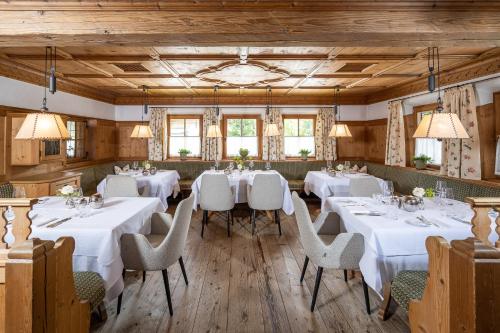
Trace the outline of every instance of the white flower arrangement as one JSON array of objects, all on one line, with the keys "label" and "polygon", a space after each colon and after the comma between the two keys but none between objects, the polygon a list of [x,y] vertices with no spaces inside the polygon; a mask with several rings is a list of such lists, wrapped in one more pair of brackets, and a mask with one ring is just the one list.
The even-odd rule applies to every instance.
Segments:
[{"label": "white flower arrangement", "polygon": [[58,190],[58,194],[63,197],[68,198],[72,197],[77,195],[77,193],[72,185],[65,185],[65,186]]},{"label": "white flower arrangement", "polygon": [[339,171],[343,171],[344,169],[344,165],[340,164],[339,163],[336,167],[336,170]]},{"label": "white flower arrangement", "polygon": [[146,161],[144,165],[144,168],[145,170],[149,170],[151,167],[150,163]]},{"label": "white flower arrangement", "polygon": [[420,187],[415,187],[412,192],[413,195],[419,198],[423,198],[425,194],[425,189]]}]

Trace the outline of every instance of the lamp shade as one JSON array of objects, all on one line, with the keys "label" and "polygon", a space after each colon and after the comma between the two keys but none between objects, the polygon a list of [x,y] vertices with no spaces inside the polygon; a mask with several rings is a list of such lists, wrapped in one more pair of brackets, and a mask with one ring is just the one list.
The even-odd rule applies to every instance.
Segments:
[{"label": "lamp shade", "polygon": [[24,139],[33,140],[38,139],[55,140],[68,139],[70,136],[66,127],[60,116],[56,114],[41,112],[28,114],[21,126],[15,138],[18,139]]},{"label": "lamp shade", "polygon": [[263,134],[265,137],[280,136],[280,132],[277,124],[273,123],[270,123],[265,126],[264,132]]},{"label": "lamp shade", "polygon": [[329,134],[329,137],[352,137],[352,135],[347,125],[345,124],[334,124]]},{"label": "lamp shade", "polygon": [[449,139],[466,139],[470,138],[459,118],[457,114],[444,112],[440,113],[435,112],[423,117],[412,138],[426,138]]},{"label": "lamp shade", "polygon": [[215,125],[217,124],[213,125],[209,125],[206,136],[208,138],[221,138],[222,136],[222,134],[219,125]]},{"label": "lamp shade", "polygon": [[133,138],[153,138],[153,134],[149,125],[135,125],[135,126],[130,137]]}]

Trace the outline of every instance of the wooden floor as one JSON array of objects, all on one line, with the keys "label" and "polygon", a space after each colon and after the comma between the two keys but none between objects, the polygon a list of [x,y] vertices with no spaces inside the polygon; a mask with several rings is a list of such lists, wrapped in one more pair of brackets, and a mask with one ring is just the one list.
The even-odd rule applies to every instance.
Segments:
[{"label": "wooden floor", "polygon": [[[168,270],[174,313],[173,318],[169,316],[161,272],[148,272],[146,282],[142,284],[142,274],[138,272],[127,272],[121,314],[116,317],[116,300],[108,305],[108,319],[103,323],[93,323],[93,332],[302,332],[408,332],[406,313],[399,309],[386,323],[377,318],[379,300],[374,293],[370,293],[372,315],[366,314],[360,277],[355,277],[345,284],[342,271],[324,270],[314,314],[309,310],[316,272],[314,265],[309,264],[304,283],[300,284],[299,279],[304,257],[294,216],[287,216],[282,213],[282,223],[283,235],[279,238],[277,225],[273,224],[263,215],[258,223],[258,234],[252,238],[246,210],[240,210],[234,215],[241,215],[235,221],[231,238],[227,237],[225,222],[222,217],[212,216],[203,239],[200,237],[201,225],[201,212],[194,212],[184,257],[190,286],[185,285],[178,263]],[[310,205],[311,212],[319,206]],[[176,210],[174,205],[168,211]]]}]

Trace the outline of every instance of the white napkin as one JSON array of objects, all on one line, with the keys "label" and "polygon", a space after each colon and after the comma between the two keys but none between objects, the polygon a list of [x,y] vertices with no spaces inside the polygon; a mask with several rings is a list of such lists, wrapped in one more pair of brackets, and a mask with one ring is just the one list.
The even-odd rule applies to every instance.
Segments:
[{"label": "white napkin", "polygon": [[359,169],[359,172],[363,173],[367,173],[367,166],[366,165],[364,166],[363,167]]},{"label": "white napkin", "polygon": [[353,166],[355,167],[352,167],[352,171],[358,171],[359,169],[358,165],[357,164]]}]

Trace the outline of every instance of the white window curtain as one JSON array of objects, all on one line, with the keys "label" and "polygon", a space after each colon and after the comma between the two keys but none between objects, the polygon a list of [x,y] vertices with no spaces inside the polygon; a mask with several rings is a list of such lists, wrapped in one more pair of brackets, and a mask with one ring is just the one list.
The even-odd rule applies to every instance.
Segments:
[{"label": "white window curtain", "polygon": [[393,101],[388,104],[388,117],[386,141],[386,150],[385,163],[386,165],[401,166],[405,167],[406,163],[405,146],[404,117],[403,105],[402,101]]},{"label": "white window curtain", "polygon": [[457,87],[446,90],[443,97],[444,112],[456,113],[460,119],[471,139],[447,139],[443,140],[441,174],[458,178],[481,180],[481,174],[480,143],[478,128],[475,93],[473,85],[470,84],[459,87]]},{"label": "white window curtain", "polygon": [[167,142],[168,138],[167,127],[167,115],[168,109],[163,107],[154,107],[150,108],[151,114],[149,125],[151,129],[153,134],[153,138],[148,139],[148,155],[149,160],[157,161],[161,161],[167,159]]},{"label": "white window curtain", "polygon": [[329,108],[320,108],[317,115],[315,129],[315,154],[317,160],[337,160],[336,139],[328,136],[332,128],[335,123],[335,116],[333,108],[327,107]]},{"label": "white window curtain", "polygon": [[[223,148],[222,143],[222,138],[207,138],[206,136],[210,125],[215,124],[221,125],[220,119],[217,119],[216,112],[214,108],[207,108],[204,112],[203,119],[202,148],[201,152],[202,160],[215,160],[217,155],[217,160],[222,160],[222,152]],[[222,133],[222,127],[221,130]]]},{"label": "white window curtain", "polygon": [[263,136],[262,143],[263,141],[263,160],[285,160],[284,147],[284,137],[283,122],[280,109],[276,108],[272,108],[269,113],[269,115],[265,114],[264,119],[264,125],[263,129],[272,122],[278,125],[280,136],[275,136],[269,137]]}]

